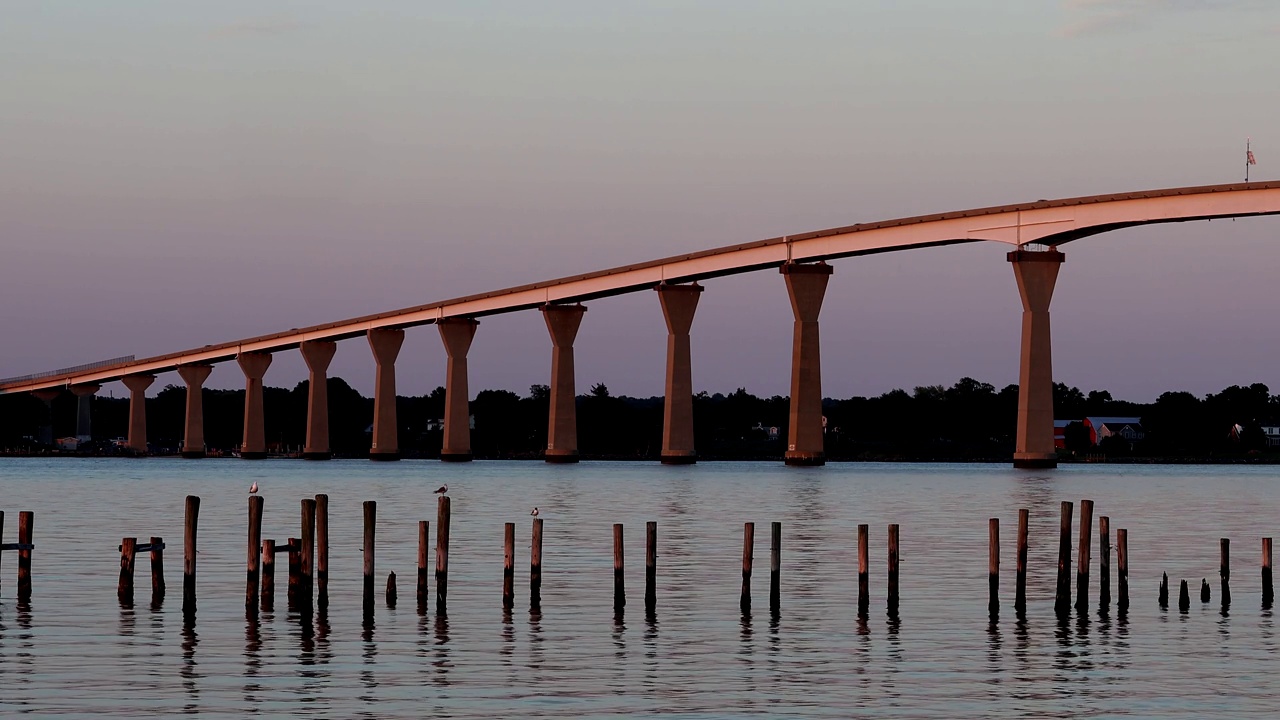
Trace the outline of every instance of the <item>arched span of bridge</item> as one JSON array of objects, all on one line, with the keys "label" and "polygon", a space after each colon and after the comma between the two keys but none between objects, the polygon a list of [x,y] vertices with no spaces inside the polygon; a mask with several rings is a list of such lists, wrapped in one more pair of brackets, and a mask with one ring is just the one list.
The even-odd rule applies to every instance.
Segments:
[{"label": "arched span of bridge", "polygon": [[[1033,202],[859,224],[756,241],[625,266],[137,360],[0,381],[0,393],[31,392],[46,398],[51,390],[66,387],[85,395],[104,382],[138,377],[127,382],[139,407],[129,427],[146,429],[140,408],[147,376],[177,369],[189,385],[186,455],[203,455],[199,392],[209,364],[239,359],[252,393],[274,352],[300,347],[311,368],[312,382],[324,381],[331,342],[367,335],[378,366],[377,394],[394,393],[394,363],[405,328],[437,323],[451,361],[447,393],[466,392],[466,354],[478,317],[541,307],[553,340],[553,385],[561,395],[549,423],[549,460],[570,461],[577,459],[576,426],[573,416],[573,341],[584,310],[582,301],[656,288],[669,326],[667,402],[663,457],[668,463],[693,461],[688,334],[700,289],[696,281],[777,267],[784,273],[795,315],[788,463],[822,463],[821,399],[817,317],[831,269],[826,261],[869,254],[974,242],[1001,242],[1015,247],[1009,255],[1024,305],[1016,465],[1041,467],[1054,465],[1049,305],[1062,255],[1056,248],[1073,240],[1140,225],[1280,214],[1280,182],[1256,182],[1113,194]],[[310,411],[307,457],[327,457],[326,407]],[[376,418],[375,437],[383,438],[374,457],[396,458],[393,402]],[[447,428],[451,459],[470,459],[469,436],[458,427]],[[454,417],[466,417],[460,397],[445,400]],[[246,409],[246,427],[259,426],[252,403]],[[131,437],[130,446],[145,452],[145,437]],[[312,403],[323,402],[323,393],[312,393]],[[1027,250],[1027,245],[1048,246],[1046,251]],[[260,439],[246,437],[246,445],[260,445]]]}]

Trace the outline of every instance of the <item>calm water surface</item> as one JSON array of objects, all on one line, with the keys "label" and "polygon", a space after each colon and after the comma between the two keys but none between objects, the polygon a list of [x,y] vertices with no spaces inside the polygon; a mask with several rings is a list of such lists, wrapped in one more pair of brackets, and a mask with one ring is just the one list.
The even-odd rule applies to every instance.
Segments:
[{"label": "calm water surface", "polygon": [[[1280,530],[1280,486],[1271,467],[1087,467],[1029,474],[1001,466],[841,464],[806,470],[759,463],[707,463],[679,468],[623,463],[504,463],[239,461],[0,459],[0,509],[5,510],[4,542],[15,542],[18,510],[35,510],[34,597],[29,609],[15,604],[15,553],[4,553],[0,590],[0,716],[60,717],[156,715],[370,717],[594,717],[672,715],[698,719],[759,714],[780,717],[1260,717],[1280,711],[1270,689],[1277,642],[1274,617],[1260,608],[1259,539]],[[330,494],[330,606],[307,622],[285,610],[283,558],[279,561],[276,612],[246,618],[244,603],[246,489],[256,479],[266,499],[264,538],[298,535],[299,499]],[[1126,618],[1092,612],[1059,625],[1052,612],[1059,502],[1084,498],[1129,534],[1132,605]],[[418,613],[414,596],[418,520],[435,520],[434,488],[447,481],[453,506],[448,617]],[[139,556],[137,606],[122,610],[115,594],[120,537],[166,537],[169,596],[160,609],[150,608],[146,556]],[[198,615],[185,627],[180,602],[183,497],[201,495]],[[378,500],[378,602],[372,626],[361,623],[361,503]],[[1014,528],[1022,507],[1031,509],[1029,608],[1024,622],[1012,613]],[[987,518],[1000,517],[1005,534],[1004,611],[995,623],[987,615]],[[540,616],[527,611],[529,509],[537,505],[545,521],[543,607]],[[885,527],[901,524],[902,604],[897,623],[884,612]],[[865,624],[856,619],[856,526],[861,522],[872,528],[872,608]],[[755,614],[745,618],[738,608],[742,522],[757,522]],[[783,522],[782,610],[775,619],[767,612],[768,522]],[[643,609],[644,523],[659,522],[658,607],[651,619]],[[516,611],[501,611],[502,528],[510,520],[518,525]],[[620,618],[612,610],[612,524],[626,523],[628,608]],[[1219,537],[1233,539],[1233,603],[1227,613],[1217,604]],[[1214,602],[1177,612],[1176,582],[1212,583]],[[1172,579],[1175,607],[1162,612],[1155,601],[1161,571]],[[399,576],[400,604],[390,610],[381,599],[386,573]]]}]

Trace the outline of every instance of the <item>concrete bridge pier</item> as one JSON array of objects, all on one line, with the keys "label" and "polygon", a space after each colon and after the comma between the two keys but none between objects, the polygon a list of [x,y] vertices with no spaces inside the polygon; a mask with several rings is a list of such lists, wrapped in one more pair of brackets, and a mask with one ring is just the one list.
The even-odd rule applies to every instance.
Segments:
[{"label": "concrete bridge pier", "polygon": [[336,343],[329,341],[305,341],[300,344],[299,349],[309,369],[307,427],[303,458],[313,460],[327,460],[332,457],[329,440],[329,416],[327,386],[327,369],[336,351]]},{"label": "concrete bridge pier", "polygon": [[479,323],[472,318],[448,318],[438,322],[437,326],[448,356],[446,375],[446,394],[443,442],[440,459],[447,462],[467,462],[473,459],[470,440],[470,421],[467,355]]},{"label": "concrete bridge pier", "polygon": [[41,444],[48,445],[53,445],[53,419],[52,402],[60,393],[60,389],[50,388],[33,391],[32,395],[43,402],[45,404],[47,413],[47,423],[42,423],[38,428],[39,435],[38,439]]},{"label": "concrete bridge pier", "polygon": [[93,384],[70,385],[70,390],[77,398],[77,415],[76,434],[78,442],[87,442],[92,440],[91,427],[91,412],[92,396],[100,390],[100,385]]},{"label": "concrete bridge pier", "polygon": [[212,372],[212,366],[201,364],[179,365],[176,370],[184,382],[187,390],[183,448],[181,454],[183,458],[194,459],[202,458],[206,456],[203,426],[202,385]]},{"label": "concrete bridge pier", "polygon": [[266,457],[266,450],[263,399],[263,378],[272,361],[272,356],[268,353],[241,352],[237,356],[237,361],[246,377],[246,388],[243,433],[243,438],[240,453],[241,459],[262,459]]},{"label": "concrete bridge pier", "polygon": [[155,376],[147,374],[125,376],[121,381],[130,390],[129,417],[127,443],[130,450],[137,454],[146,454],[147,450],[146,413],[145,403],[146,399],[145,390],[155,381]]},{"label": "concrete bridge pier", "polygon": [[369,456],[371,460],[386,461],[399,460],[396,406],[395,362],[404,340],[404,329],[370,329],[368,333],[368,339],[376,364],[374,417],[372,442]]},{"label": "concrete bridge pier", "polygon": [[833,269],[824,263],[800,264],[788,262],[779,268],[785,279],[794,315],[793,348],[788,446],[784,456],[786,465],[803,466],[825,465],[820,359],[819,315],[826,288]]},{"label": "concrete bridge pier", "polygon": [[660,460],[664,464],[693,464],[696,459],[693,419],[690,330],[700,295],[705,288],[698,285],[664,285],[656,287],[668,330],[663,441]]},{"label": "concrete bridge pier", "polygon": [[550,405],[547,448],[544,457],[547,462],[560,463],[574,463],[579,461],[577,434],[574,353],[573,345],[583,315],[588,309],[581,304],[571,305],[546,305],[541,308],[552,340],[552,373],[550,389]]},{"label": "concrete bridge pier", "polygon": [[1052,249],[1041,252],[1019,250],[1008,252],[1007,259],[1012,264],[1023,306],[1021,337],[1018,414],[1014,466],[1021,468],[1056,468],[1057,458],[1054,442],[1054,428],[1052,353],[1049,309],[1058,273],[1065,258],[1061,252]]}]

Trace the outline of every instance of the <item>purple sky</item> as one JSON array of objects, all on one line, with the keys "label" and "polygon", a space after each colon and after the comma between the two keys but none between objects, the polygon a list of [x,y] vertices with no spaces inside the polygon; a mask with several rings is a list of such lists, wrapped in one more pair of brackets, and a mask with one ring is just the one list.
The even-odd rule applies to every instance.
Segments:
[{"label": "purple sky", "polygon": [[[1280,96],[1274,91],[1280,5],[1270,0],[868,1],[547,2],[211,3],[196,7],[156,0],[88,4],[49,0],[6,8],[0,43],[0,377],[126,355],[146,356],[700,249],[864,221],[1046,198],[1243,180],[1244,138],[1253,134],[1257,179],[1280,178]],[[1175,387],[1201,393],[1258,380],[1280,391],[1276,277],[1280,277],[1280,218],[1131,229],[1069,244],[1053,307],[1056,379],[1140,401]],[[974,377],[999,385],[1016,382],[1020,305],[1003,246],[985,243],[837,261],[822,315],[824,395],[842,397]],[[708,282],[692,331],[696,389],[786,393],[792,320],[782,279],[772,270]],[[662,392],[665,327],[653,292],[592,302],[577,342],[579,388],[603,381],[616,393],[650,395]],[[550,344],[539,313],[483,318],[471,354],[471,388],[525,389],[548,380]],[[434,327],[411,329],[397,365],[401,393],[422,393],[444,382],[444,353]],[[374,366],[364,339],[341,342],[331,371],[370,393]],[[290,387],[306,375],[297,352],[277,354],[266,383]],[[217,366],[209,385],[238,388],[244,380],[234,363]]]}]

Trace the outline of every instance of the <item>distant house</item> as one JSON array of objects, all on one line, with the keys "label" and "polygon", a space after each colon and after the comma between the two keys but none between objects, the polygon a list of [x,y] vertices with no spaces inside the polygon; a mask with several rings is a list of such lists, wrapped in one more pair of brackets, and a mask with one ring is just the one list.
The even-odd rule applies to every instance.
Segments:
[{"label": "distant house", "polygon": [[71,436],[56,439],[56,445],[59,450],[69,451],[73,451],[77,450],[80,443],[79,437]]},{"label": "distant house", "polygon": [[1067,426],[1074,422],[1080,422],[1077,420],[1054,420],[1054,446],[1056,450],[1066,450],[1066,430]]},{"label": "distant house", "polygon": [[1131,417],[1085,417],[1084,422],[1085,427],[1088,431],[1091,443],[1096,445],[1108,437],[1119,436],[1132,443],[1142,440],[1145,435],[1141,423],[1141,418]]},{"label": "distant house", "polygon": [[1266,437],[1267,445],[1270,446],[1280,446],[1280,425],[1262,425],[1261,428]]}]

